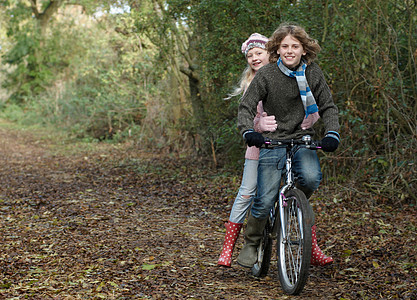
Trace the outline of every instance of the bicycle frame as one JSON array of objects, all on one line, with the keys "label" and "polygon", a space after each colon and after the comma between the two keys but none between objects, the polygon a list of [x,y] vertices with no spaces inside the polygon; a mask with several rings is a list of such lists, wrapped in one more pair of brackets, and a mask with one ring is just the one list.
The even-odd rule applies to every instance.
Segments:
[{"label": "bicycle frame", "polygon": [[[278,207],[274,206],[271,210],[270,214],[270,218],[273,222],[272,227],[273,228],[271,232],[272,238],[275,238],[278,228],[278,220],[277,209],[279,212],[279,216],[284,216],[284,209],[286,205],[286,200],[285,193],[289,190],[293,188],[295,183],[294,176],[292,169],[292,162],[291,155],[292,155],[290,147],[292,148],[293,145],[288,145],[286,152],[286,178],[284,186],[280,189],[279,194],[278,203]],[[281,227],[285,229],[285,221],[283,218],[279,218]],[[286,238],[286,234],[285,230],[282,230],[283,238],[284,239]]]},{"label": "bicycle frame", "polygon": [[[290,156],[291,156],[292,149],[287,149],[286,156],[286,183],[281,189],[279,193],[279,208],[280,216],[284,216],[284,209],[286,205],[286,201],[285,194],[289,189],[293,188],[294,184],[294,175],[292,171],[292,160]],[[285,221],[283,217],[280,217],[281,227],[284,230],[281,230],[283,240],[287,239],[286,238]]]},{"label": "bicycle frame", "polygon": [[[286,192],[294,188],[295,183],[295,179],[292,170],[292,156],[294,151],[293,148],[296,144],[301,144],[294,141],[296,140],[291,140],[291,143],[280,142],[276,145],[285,145],[286,149],[286,177],[285,182],[283,186],[279,192],[278,205],[279,216],[282,216],[284,215],[284,211],[286,204],[286,198],[285,196]],[[274,237],[275,239],[278,228],[277,215],[277,208],[275,204],[270,211],[270,219],[273,221],[271,233],[273,239]],[[307,148],[315,149],[319,149],[321,148],[318,144],[313,146],[312,141],[310,136],[304,136],[301,140],[305,143],[300,145],[306,145]],[[280,218],[280,223],[282,230],[281,230],[283,239],[286,239],[285,224],[285,220],[281,217]],[[267,141],[267,147],[272,144],[271,141]]]}]

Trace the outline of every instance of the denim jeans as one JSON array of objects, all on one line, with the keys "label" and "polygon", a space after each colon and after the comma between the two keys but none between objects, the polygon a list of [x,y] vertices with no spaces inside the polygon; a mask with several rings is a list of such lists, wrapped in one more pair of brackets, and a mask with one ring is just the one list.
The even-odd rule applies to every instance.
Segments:
[{"label": "denim jeans", "polygon": [[[246,159],[243,172],[241,185],[233,205],[230,215],[229,220],[234,223],[243,223],[247,212],[252,202],[254,196],[256,192],[257,184],[258,164],[258,160]],[[246,198],[241,196],[251,196]]]},{"label": "denim jeans", "polygon": [[[269,212],[278,196],[279,189],[282,175],[285,174],[286,150],[283,146],[271,149],[261,149],[259,158],[257,195],[254,198],[254,203],[251,210],[252,214],[255,218],[262,219],[266,218],[269,214]],[[298,186],[305,194],[309,195],[317,189],[321,181],[322,177],[319,160],[316,151],[304,148],[300,148],[295,154],[292,161],[292,169],[298,179]]]}]

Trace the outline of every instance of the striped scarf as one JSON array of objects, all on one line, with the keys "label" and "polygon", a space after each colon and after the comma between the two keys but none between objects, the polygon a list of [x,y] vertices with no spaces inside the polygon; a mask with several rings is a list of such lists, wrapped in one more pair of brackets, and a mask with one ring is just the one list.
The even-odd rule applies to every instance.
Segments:
[{"label": "striped scarf", "polygon": [[300,127],[304,130],[312,127],[316,121],[320,118],[318,111],[318,107],[315,100],[314,96],[311,91],[306,78],[305,73],[305,69],[307,68],[307,64],[303,61],[296,71],[292,71],[285,66],[280,57],[277,63],[280,70],[286,75],[293,78],[296,78],[304,108],[305,112],[305,117]]}]

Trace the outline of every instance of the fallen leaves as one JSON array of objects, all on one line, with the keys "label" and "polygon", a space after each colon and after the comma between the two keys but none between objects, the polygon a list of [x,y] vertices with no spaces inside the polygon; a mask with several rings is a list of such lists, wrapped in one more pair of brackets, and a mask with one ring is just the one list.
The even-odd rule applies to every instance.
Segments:
[{"label": "fallen leaves", "polygon": [[[247,269],[239,267],[233,262],[232,268],[221,268],[216,265],[224,237],[224,222],[228,217],[239,183],[235,176],[223,176],[206,167],[201,161],[166,156],[144,155],[133,149],[103,147],[91,152],[66,155],[51,154],[52,145],[31,142],[34,137],[28,133],[15,138],[13,132],[0,129],[2,140],[0,150],[0,226],[0,297],[7,299],[182,299],[186,298],[209,299],[289,299],[282,293],[278,282],[275,256],[267,278],[254,279]],[[363,201],[361,197],[349,198],[336,189],[321,188],[312,201],[315,208],[319,243],[323,250],[335,259],[334,265],[328,268],[312,267],[310,278],[301,297],[306,298],[360,299],[391,298],[411,299],[416,296],[416,229],[415,206],[396,207],[372,206]],[[243,239],[241,235],[235,249],[234,259],[242,245]]]}]

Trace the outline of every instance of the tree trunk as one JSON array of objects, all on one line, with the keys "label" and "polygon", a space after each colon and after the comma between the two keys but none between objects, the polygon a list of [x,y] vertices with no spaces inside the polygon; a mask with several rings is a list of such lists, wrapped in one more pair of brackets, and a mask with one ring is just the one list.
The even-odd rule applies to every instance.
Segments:
[{"label": "tree trunk", "polygon": [[54,14],[62,4],[63,4],[64,0],[51,0],[46,7],[43,12],[40,12],[38,8],[37,0],[30,0],[32,11],[39,22],[42,36],[45,34],[47,27],[49,21]]}]

